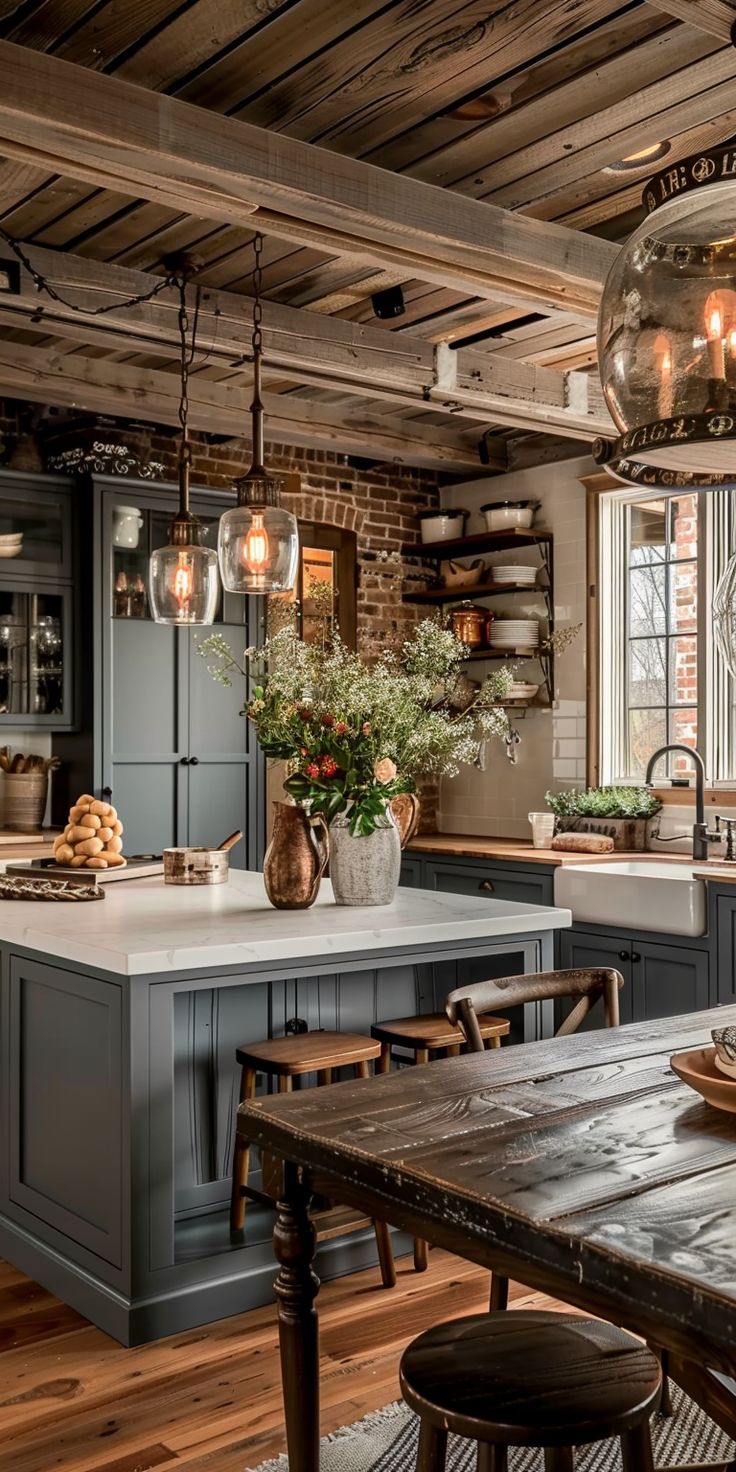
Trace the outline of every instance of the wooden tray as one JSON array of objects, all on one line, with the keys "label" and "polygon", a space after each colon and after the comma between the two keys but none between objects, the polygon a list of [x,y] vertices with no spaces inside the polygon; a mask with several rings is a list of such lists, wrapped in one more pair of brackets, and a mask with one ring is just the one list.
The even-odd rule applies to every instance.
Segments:
[{"label": "wooden tray", "polygon": [[706,1047],[674,1054],[670,1060],[671,1067],[680,1079],[692,1088],[714,1107],[729,1112],[736,1113],[736,1080],[730,1079],[716,1068],[715,1061],[716,1051],[714,1047]]}]

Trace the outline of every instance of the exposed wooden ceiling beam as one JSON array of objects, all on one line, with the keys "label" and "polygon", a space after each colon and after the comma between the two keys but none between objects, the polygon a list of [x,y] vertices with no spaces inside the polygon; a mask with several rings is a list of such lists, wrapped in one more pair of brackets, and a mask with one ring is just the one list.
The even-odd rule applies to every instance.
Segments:
[{"label": "exposed wooden ceiling beam", "polygon": [[560,227],[519,216],[306,144],[6,42],[0,42],[0,153],[49,168],[100,187],[152,200],[207,219],[223,220],[348,253],[368,263],[399,268],[416,277],[480,296],[561,306],[593,319],[604,278],[616,255],[616,246]]},{"label": "exposed wooden ceiling beam", "polygon": [[[136,368],[77,353],[64,355],[8,342],[0,345],[0,392],[10,397],[116,416],[130,416],[157,424],[178,424],[178,382],[173,374]],[[264,398],[268,438],[280,443],[304,445],[370,457],[393,463],[435,468],[458,473],[485,473],[474,436],[454,429],[427,428],[413,420],[410,425],[373,415],[359,404],[349,413],[310,401],[303,396],[265,394]],[[248,428],[247,401],[242,382],[214,384],[194,374],[189,385],[189,423],[194,430],[241,437]]]},{"label": "exposed wooden ceiling beam", "polygon": [[[362,398],[384,398],[408,408],[431,404],[467,419],[557,432],[590,439],[612,429],[597,382],[592,377],[563,373],[515,360],[504,361],[471,349],[448,350],[444,345],[266,301],[264,305],[264,346],[267,365],[297,382],[344,391]],[[30,274],[23,270],[20,297],[0,300],[0,318],[7,326],[28,327],[117,352],[144,353],[171,359],[178,349],[177,299],[173,293],[101,316],[93,313],[102,305],[149,291],[159,279],[152,275],[30,245],[26,249],[31,264],[82,311],[38,294]],[[210,363],[237,367],[249,345],[249,302],[241,296],[204,289],[200,309],[198,342]],[[41,308],[42,321],[32,323]]]},{"label": "exposed wooden ceiling beam", "polygon": [[648,0],[652,7],[672,17],[725,40],[730,40],[732,27],[736,21],[736,10],[725,0]]}]

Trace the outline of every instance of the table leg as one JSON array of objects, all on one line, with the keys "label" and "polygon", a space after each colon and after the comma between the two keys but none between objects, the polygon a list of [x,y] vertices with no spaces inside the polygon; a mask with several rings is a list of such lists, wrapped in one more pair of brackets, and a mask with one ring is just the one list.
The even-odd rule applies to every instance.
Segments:
[{"label": "table leg", "polygon": [[320,1283],[312,1267],[316,1246],[315,1230],[308,1213],[309,1195],[298,1167],[288,1163],[284,1167],[283,1199],[278,1201],[273,1237],[275,1254],[279,1265],[275,1286],[278,1305],[280,1351],[286,1434],[290,1472],[319,1472],[319,1367],[318,1318],[315,1302]]}]

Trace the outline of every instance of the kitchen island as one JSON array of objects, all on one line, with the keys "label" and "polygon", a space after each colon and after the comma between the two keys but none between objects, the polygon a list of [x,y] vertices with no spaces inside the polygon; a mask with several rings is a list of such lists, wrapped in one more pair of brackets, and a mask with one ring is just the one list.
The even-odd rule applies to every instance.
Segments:
[{"label": "kitchen island", "polygon": [[[0,906],[2,1081],[0,1160],[0,1253],[123,1343],[139,1343],[257,1305],[273,1294],[272,1213],[265,1207],[249,1207],[244,1235],[231,1236],[227,1222],[238,1086],[235,1047],[302,1025],[368,1032],[372,1022],[441,1007],[446,992],[466,980],[551,967],[554,930],[570,924],[570,913],[560,908],[402,889],[391,906],[369,909],[339,908],[324,882],[317,903],[308,911],[274,911],[266,900],[260,874],[231,872],[227,886],[167,887],[159,877],[107,884],[104,901],[80,905],[11,901]],[[374,1236],[369,1231],[324,1243],[318,1270],[326,1278],[374,1261]],[[530,1008],[514,1021],[516,1037],[529,1040],[553,1029],[549,1011]]]}]

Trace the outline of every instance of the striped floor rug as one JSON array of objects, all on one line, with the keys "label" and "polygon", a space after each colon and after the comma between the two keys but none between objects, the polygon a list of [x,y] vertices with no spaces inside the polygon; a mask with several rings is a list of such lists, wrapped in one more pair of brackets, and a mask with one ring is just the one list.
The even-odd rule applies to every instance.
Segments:
[{"label": "striped floor rug", "polygon": [[[413,1472],[416,1463],[418,1428],[417,1418],[401,1403],[394,1403],[335,1433],[322,1442],[320,1472]],[[677,1386],[672,1386],[674,1414],[670,1419],[652,1418],[652,1432],[656,1467],[689,1462],[724,1460],[736,1457],[736,1446]],[[621,1472],[622,1465],[617,1442],[607,1442],[579,1451],[577,1472]],[[447,1463],[448,1472],[475,1472],[476,1457],[474,1445],[451,1437]],[[543,1472],[542,1453],[519,1449],[510,1453],[510,1472]],[[246,1472],[288,1472],[288,1459],[283,1456]]]}]

